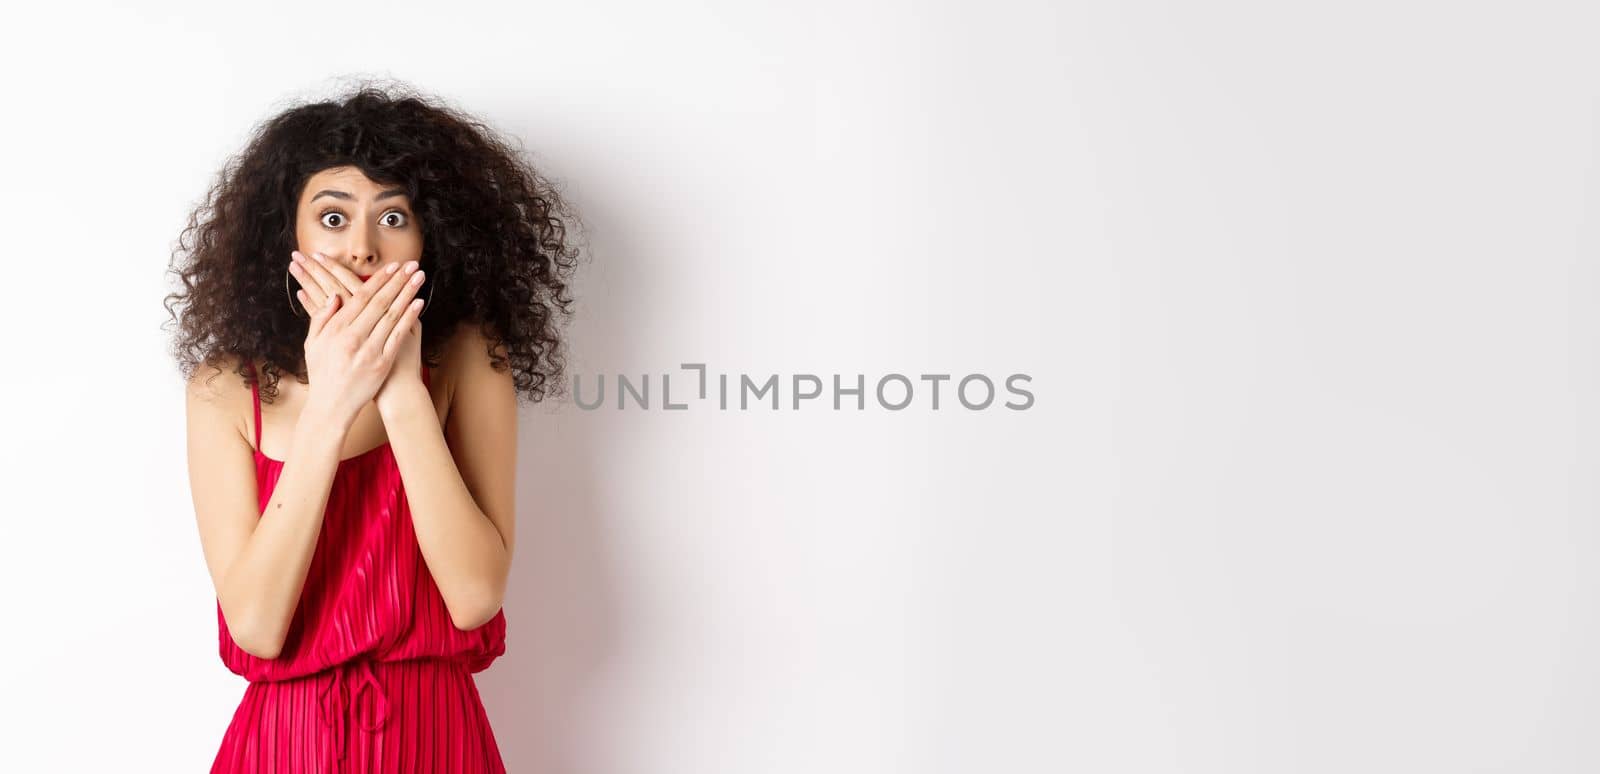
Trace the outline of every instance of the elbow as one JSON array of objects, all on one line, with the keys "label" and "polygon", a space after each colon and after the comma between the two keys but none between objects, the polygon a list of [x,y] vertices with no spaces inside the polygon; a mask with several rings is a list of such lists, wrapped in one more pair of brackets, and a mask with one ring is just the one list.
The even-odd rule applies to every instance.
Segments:
[{"label": "elbow", "polygon": [[242,615],[236,617],[230,616],[226,617],[228,633],[235,645],[249,655],[260,659],[269,660],[277,658],[283,650],[285,637],[282,631],[272,631],[252,616]]},{"label": "elbow", "polygon": [[474,600],[463,603],[446,604],[452,624],[458,631],[468,632],[477,629],[492,620],[501,611],[502,603],[499,595],[483,594],[477,596]]},{"label": "elbow", "polygon": [[461,584],[451,587],[454,593],[446,594],[441,586],[441,594],[445,596],[445,605],[454,628],[460,631],[469,632],[482,626],[494,619],[502,609],[509,573],[503,569],[498,573],[466,579]]},{"label": "elbow", "polygon": [[496,608],[492,611],[468,617],[459,616],[451,614],[452,625],[458,630],[464,632],[470,632],[479,628],[493,619],[500,608]]},{"label": "elbow", "polygon": [[242,650],[248,654],[259,659],[268,660],[275,659],[281,654],[283,647],[283,638],[270,636],[247,629],[241,632],[230,628],[230,634],[235,644]]},{"label": "elbow", "polygon": [[282,642],[255,641],[245,642],[235,637],[235,641],[239,648],[257,659],[270,660],[277,658],[280,654],[282,649]]}]

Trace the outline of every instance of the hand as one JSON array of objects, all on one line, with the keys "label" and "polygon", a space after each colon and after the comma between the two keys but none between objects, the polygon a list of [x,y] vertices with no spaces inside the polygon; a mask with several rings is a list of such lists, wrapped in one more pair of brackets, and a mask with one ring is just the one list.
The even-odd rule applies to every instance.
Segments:
[{"label": "hand", "polygon": [[[387,377],[374,396],[381,415],[388,417],[388,411],[393,404],[398,404],[406,393],[413,390],[427,396],[427,388],[421,378],[421,356],[422,322],[414,316],[410,328],[401,338],[393,364]],[[416,276],[422,276],[419,269]]]},{"label": "hand", "polygon": [[420,312],[423,302],[414,298],[424,276],[413,262],[379,271],[364,282],[349,269],[319,255],[309,259],[296,251],[291,270],[304,287],[295,295],[312,315],[305,344],[305,355],[312,399],[326,401],[338,416],[352,419],[389,383],[397,358],[414,357],[411,377],[420,384]]}]

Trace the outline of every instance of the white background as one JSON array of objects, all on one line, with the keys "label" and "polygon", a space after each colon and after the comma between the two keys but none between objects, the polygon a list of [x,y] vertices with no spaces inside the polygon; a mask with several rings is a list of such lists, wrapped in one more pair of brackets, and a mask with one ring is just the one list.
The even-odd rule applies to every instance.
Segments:
[{"label": "white background", "polygon": [[1031,374],[1032,409],[909,410],[579,411],[568,401],[522,409],[517,562],[507,608],[509,653],[476,679],[511,771],[572,774],[1103,772],[1588,772],[1600,769],[1600,532],[1597,511],[1596,21],[1582,3],[739,3],[714,3],[211,4],[139,10],[112,3],[14,11],[0,31],[6,341],[3,532],[0,537],[0,770],[203,772],[245,687],[217,658],[214,594],[202,559],[186,477],[181,379],[166,346],[167,256],[187,211],[256,121],[353,73],[403,78],[516,134],[581,207],[591,229],[572,343],[574,374],[664,374],[689,361],[729,374]]}]

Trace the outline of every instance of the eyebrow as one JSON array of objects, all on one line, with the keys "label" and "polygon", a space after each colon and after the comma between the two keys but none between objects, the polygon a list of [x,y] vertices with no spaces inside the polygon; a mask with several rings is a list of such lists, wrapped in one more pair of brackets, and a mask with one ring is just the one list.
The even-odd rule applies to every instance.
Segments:
[{"label": "eyebrow", "polygon": [[[346,200],[353,200],[355,197],[351,194],[344,191],[333,189],[324,189],[315,194],[309,201],[314,201],[319,198],[325,196]],[[381,200],[397,196],[405,195],[406,191],[402,188],[394,188],[379,193],[374,199],[374,201]]]}]

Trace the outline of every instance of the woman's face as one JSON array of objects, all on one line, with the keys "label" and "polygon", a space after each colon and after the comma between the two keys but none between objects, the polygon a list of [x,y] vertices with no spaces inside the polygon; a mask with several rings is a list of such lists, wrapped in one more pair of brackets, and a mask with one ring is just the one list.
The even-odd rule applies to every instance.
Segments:
[{"label": "woman's face", "polygon": [[295,227],[297,248],[304,256],[319,253],[365,278],[389,264],[421,259],[423,236],[404,188],[376,184],[357,168],[348,166],[327,169],[313,174],[302,189],[297,206]]}]

